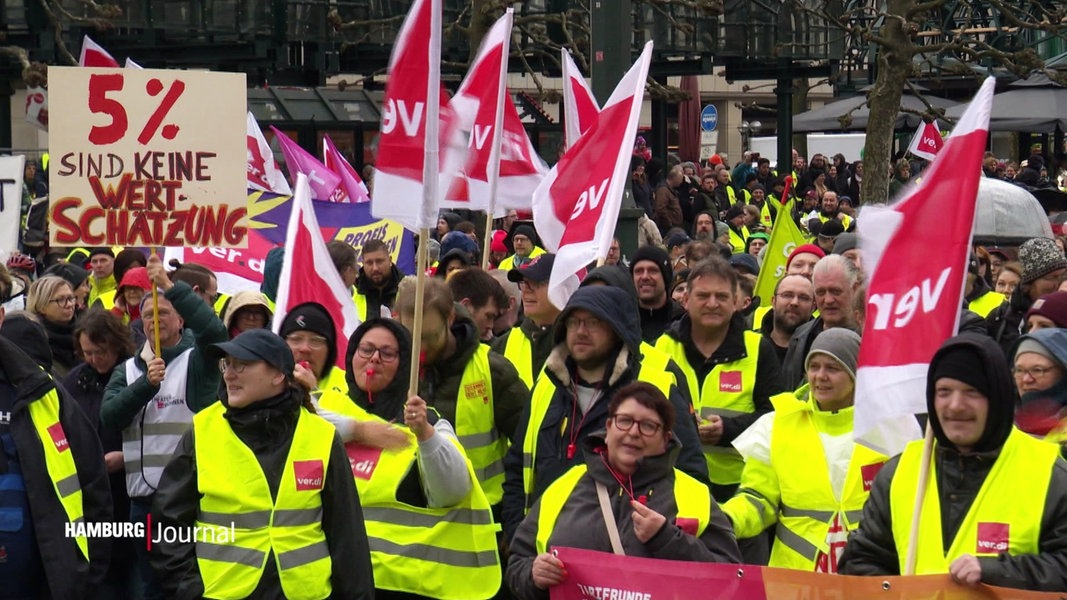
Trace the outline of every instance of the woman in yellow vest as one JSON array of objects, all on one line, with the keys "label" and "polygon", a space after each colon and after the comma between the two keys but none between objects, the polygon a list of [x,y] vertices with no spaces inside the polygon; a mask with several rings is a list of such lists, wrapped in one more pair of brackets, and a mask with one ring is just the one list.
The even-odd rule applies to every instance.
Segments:
[{"label": "woman in yellow vest", "polygon": [[548,599],[550,588],[566,580],[565,565],[550,552],[555,545],[642,557],[701,562],[740,562],[740,553],[726,518],[705,485],[673,467],[680,446],[672,431],[676,415],[672,404],[655,385],[637,381],[618,390],[609,404],[606,431],[586,438],[585,464],[575,466],[546,489],[519,527],[513,539],[506,574],[509,587],[521,599]]},{"label": "woman in yellow vest", "polygon": [[856,366],[861,337],[844,327],[823,331],[814,341],[805,361],[808,382],[793,395],[787,393],[772,398],[777,411],[764,415],[732,443],[746,459],[739,490],[722,508],[733,523],[737,538],[752,538],[777,523],[769,566],[834,574],[849,532],[857,527],[874,475],[889,458],[855,444],[853,437],[853,410]]},{"label": "woman in yellow vest", "polygon": [[293,380],[294,357],[285,340],[267,330],[254,328],[227,342],[215,344],[223,377],[221,400],[198,413],[164,472],[153,502],[150,558],[168,598],[242,598],[363,599],[372,597],[373,584],[363,514],[347,457],[333,426],[305,408],[311,406],[308,390]]},{"label": "woman in yellow vest", "polygon": [[350,338],[346,355],[348,394],[331,389],[318,398],[318,412],[336,425],[348,453],[364,513],[373,566],[376,598],[389,600],[427,598],[443,600],[476,600],[494,597],[502,580],[495,533],[500,529],[493,521],[491,509],[452,427],[418,396],[407,397],[407,380],[411,358],[410,334],[397,321],[376,317],[361,324]]}]

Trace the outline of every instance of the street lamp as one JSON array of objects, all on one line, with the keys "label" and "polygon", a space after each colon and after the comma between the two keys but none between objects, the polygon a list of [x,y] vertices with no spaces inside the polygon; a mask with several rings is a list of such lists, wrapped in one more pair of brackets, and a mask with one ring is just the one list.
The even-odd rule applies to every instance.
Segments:
[{"label": "street lamp", "polygon": [[756,119],[752,121],[742,121],[738,127],[738,129],[742,137],[742,151],[750,150],[752,136],[760,131],[762,127],[762,123]]}]

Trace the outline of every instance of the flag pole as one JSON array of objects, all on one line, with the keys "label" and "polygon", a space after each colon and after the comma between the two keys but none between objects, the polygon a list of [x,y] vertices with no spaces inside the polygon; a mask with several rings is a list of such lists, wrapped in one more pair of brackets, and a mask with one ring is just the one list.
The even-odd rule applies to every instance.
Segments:
[{"label": "flag pole", "polygon": [[913,507],[905,566],[905,570],[901,575],[914,575],[917,559],[917,549],[921,511],[929,478],[930,466],[934,440],[933,430],[928,418],[926,428],[916,494]]},{"label": "flag pole", "polygon": [[423,176],[423,204],[419,221],[419,243],[417,253],[417,278],[414,319],[412,326],[412,364],[409,376],[409,394],[415,396],[418,392],[422,330],[426,264],[428,256],[427,241],[429,237],[429,223],[436,220],[439,183],[439,167],[440,98],[441,94],[440,74],[442,23],[442,0],[430,0],[430,31],[425,134]]},{"label": "flag pole", "polygon": [[[158,287],[153,283],[151,286],[153,317],[153,339],[154,343],[153,348],[155,357],[161,357],[161,339],[158,315],[159,306]],[[162,257],[159,256],[154,245],[151,249],[152,257],[159,257],[162,262]],[[166,268],[164,264],[164,270]]]},{"label": "flag pole", "polygon": [[485,239],[481,266],[484,271],[488,268],[489,246],[491,238],[491,224],[496,205],[501,156],[502,135],[505,102],[508,96],[507,91],[508,59],[510,51],[511,23],[514,8],[508,7],[504,17],[508,19],[508,32],[503,41],[501,62],[496,99],[496,111],[494,115],[494,123],[492,143],[487,171],[489,190],[489,204],[487,209]]}]

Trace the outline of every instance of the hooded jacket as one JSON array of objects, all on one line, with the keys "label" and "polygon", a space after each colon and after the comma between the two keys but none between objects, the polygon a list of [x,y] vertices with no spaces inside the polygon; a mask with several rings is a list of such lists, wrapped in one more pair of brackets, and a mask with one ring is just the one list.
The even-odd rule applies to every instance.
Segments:
[{"label": "hooded jacket", "polygon": [[[630,498],[600,456],[606,451],[605,433],[602,428],[583,441],[584,463],[589,471],[578,481],[560,512],[549,540],[550,544],[608,552],[612,550],[596,491],[597,481],[606,487],[622,545],[627,556],[698,562],[741,563],[741,556],[729,521],[713,498],[707,526],[699,538],[680,530],[673,522],[679,510],[674,495],[675,463],[681,448],[676,436],[669,440],[666,453],[642,458],[632,477],[633,494],[646,496],[649,507],[667,518],[663,527],[646,542],[641,542],[634,532]],[[549,591],[538,589],[533,583],[531,569],[537,555],[536,544],[541,507],[539,500],[523,521],[512,542],[506,572],[507,585],[523,600],[543,600],[549,597]]]},{"label": "hooded jacket", "polygon": [[392,381],[382,390],[370,396],[356,384],[355,374],[351,368],[346,369],[345,378],[348,388],[348,394],[352,401],[368,412],[387,421],[393,420],[402,423],[404,419],[404,408],[407,398],[407,377],[411,367],[411,337],[407,329],[393,319],[373,318],[361,323],[349,338],[344,364],[349,367],[360,343],[366,333],[372,328],[383,327],[389,330],[398,340],[400,350],[396,374]]},{"label": "hooded jacket", "polygon": [[[373,594],[373,581],[368,542],[363,523],[363,515],[348,458],[340,439],[335,435],[322,488],[322,525],[332,562],[332,599],[370,599]],[[272,497],[276,500],[281,479],[293,440],[301,407],[298,399],[289,388],[281,394],[240,408],[228,407],[224,388],[220,394],[227,408],[224,416],[239,439],[254,453],[267,481]],[[183,527],[194,525],[200,507],[195,450],[194,429],[190,428],[183,436],[161,478],[152,506],[152,518],[162,527],[172,526]],[[195,542],[153,543],[149,559],[160,580],[166,597],[174,599],[198,599],[203,597],[204,587],[197,562]],[[260,580],[250,599],[284,599],[275,558],[272,553],[267,560]]]},{"label": "hooded jacket", "polygon": [[404,275],[393,265],[384,285],[379,289],[369,278],[361,267],[355,283],[355,294],[365,297],[366,305],[366,315],[359,315],[364,321],[381,315],[381,307],[391,308],[395,301],[399,284]]},{"label": "hooded jacket", "polygon": [[23,475],[26,493],[33,508],[30,515],[50,597],[57,599],[83,599],[101,583],[108,568],[111,543],[106,537],[88,537],[89,561],[82,557],[74,540],[65,537],[65,527],[68,517],[56,493],[55,485],[48,474],[43,448],[29,412],[30,405],[54,389],[59,396],[59,419],[73,457],[81,489],[84,518],[87,524],[114,521],[109,485],[100,442],[95,429],[69,394],[12,342],[0,336],[0,377],[14,387],[16,396],[10,419],[10,431]]},{"label": "hooded jacket", "polygon": [[[536,499],[558,477],[583,460],[582,454],[578,453],[570,459],[566,458],[565,449],[570,440],[563,433],[576,405],[575,386],[576,366],[567,347],[565,321],[574,310],[584,309],[607,323],[622,343],[607,359],[608,366],[599,399],[590,408],[575,428],[575,442],[579,448],[591,433],[603,429],[607,416],[607,402],[616,390],[636,380],[641,367],[641,352],[636,298],[617,288],[608,287],[581,287],[574,294],[558,318],[555,333],[556,345],[545,364],[545,371],[534,387],[548,385],[554,388],[550,404],[537,432],[526,431],[532,417],[529,402],[525,406],[518,431],[504,461],[505,476],[502,518],[505,536],[510,537],[526,513],[526,497],[523,480],[523,446],[526,435],[537,435],[536,461],[533,466],[536,474],[532,499]],[[677,467],[701,482],[708,483],[707,465],[702,452],[691,402],[677,382],[679,376],[674,374],[676,383],[671,386],[668,398],[673,405],[677,416],[674,431],[682,445]],[[681,370],[672,362],[671,374]]]},{"label": "hooded jacket", "polygon": [[[995,342],[982,334],[966,333],[946,341],[931,360],[930,373],[936,373],[938,364],[950,350],[965,347],[974,352],[980,363],[974,367],[984,372],[990,384],[989,407],[985,431],[971,452],[963,454],[946,438],[934,407],[936,381],[928,376],[926,393],[929,422],[935,436],[934,469],[930,476],[936,478],[942,517],[942,538],[945,549],[949,547],[1011,432],[1016,390],[1006,360]],[[1052,590],[1067,591],[1067,501],[1067,464],[1058,459],[1053,467],[1041,523],[1039,543],[1040,554],[1011,556],[1006,553],[990,558],[979,558],[982,574],[981,581],[986,584],[1034,590]],[[905,548],[897,548],[893,536],[890,501],[891,486],[900,460],[899,454],[886,463],[875,478],[859,529],[852,534],[840,562],[840,573],[852,575],[899,575],[899,552],[906,552]]]}]

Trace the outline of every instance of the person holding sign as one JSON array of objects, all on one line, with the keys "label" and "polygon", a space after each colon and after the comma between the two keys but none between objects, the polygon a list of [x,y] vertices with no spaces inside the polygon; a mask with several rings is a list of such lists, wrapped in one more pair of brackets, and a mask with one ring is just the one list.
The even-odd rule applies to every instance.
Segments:
[{"label": "person holding sign", "polygon": [[[372,595],[368,545],[358,493],[351,478],[348,459],[333,426],[312,412],[309,392],[293,378],[294,356],[284,340],[264,328],[244,332],[229,342],[214,344],[208,355],[222,373],[221,399],[193,417],[193,427],[183,435],[159,483],[152,511],[157,526],[151,559],[168,598],[281,598],[317,600],[328,598],[369,599]],[[167,536],[167,532],[196,526],[196,536]]]},{"label": "person holding sign", "polygon": [[1042,591],[1067,592],[1067,464],[1059,456],[1059,446],[1032,438],[1013,426],[1015,391],[1009,364],[996,342],[982,334],[964,333],[946,341],[931,359],[926,389],[927,406],[934,438],[932,458],[919,514],[914,514],[923,454],[923,441],[911,442],[902,454],[888,461],[875,478],[859,527],[849,538],[838,571],[850,575],[893,575],[905,573],[909,542],[914,528],[918,535],[914,574],[949,573],[957,583],[974,586],[982,584]]},{"label": "person holding sign", "polygon": [[509,588],[522,600],[548,599],[548,589],[566,580],[566,568],[550,551],[556,545],[632,556],[684,561],[738,563],[741,558],[731,527],[705,485],[674,467],[680,444],[672,431],[676,419],[673,405],[655,385],[637,381],[619,389],[608,404],[606,429],[586,437],[583,462],[569,470],[547,488],[518,528],[512,542],[506,575]]},{"label": "person holding sign", "polygon": [[361,324],[349,339],[346,355],[348,393],[328,389],[318,400],[318,413],[334,424],[346,445],[371,544],[376,598],[432,598],[440,600],[472,600],[492,597],[500,587],[501,575],[494,524],[489,504],[451,424],[418,396],[408,396],[406,376],[411,368],[411,335],[397,321],[375,317]]}]

